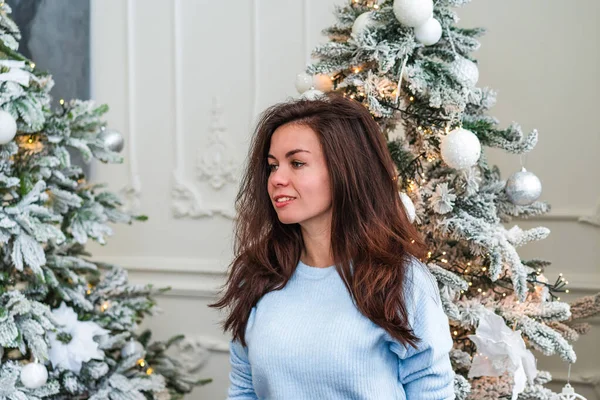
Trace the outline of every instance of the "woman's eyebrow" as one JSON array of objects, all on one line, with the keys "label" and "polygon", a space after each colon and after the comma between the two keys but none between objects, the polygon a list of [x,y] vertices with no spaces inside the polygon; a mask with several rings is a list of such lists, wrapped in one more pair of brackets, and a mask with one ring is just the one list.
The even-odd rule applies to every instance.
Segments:
[{"label": "woman's eyebrow", "polygon": [[[285,157],[288,158],[297,153],[301,152],[305,152],[310,153],[310,151],[302,149],[296,149],[288,151],[285,155]],[[267,158],[274,159],[276,159],[276,157],[270,154],[268,154]]]}]

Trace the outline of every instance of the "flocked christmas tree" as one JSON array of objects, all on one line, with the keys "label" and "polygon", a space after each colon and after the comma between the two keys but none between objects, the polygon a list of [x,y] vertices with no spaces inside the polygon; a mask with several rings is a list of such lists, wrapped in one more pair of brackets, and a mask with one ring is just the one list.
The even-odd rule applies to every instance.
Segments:
[{"label": "flocked christmas tree", "polygon": [[527,230],[504,227],[515,217],[529,217],[549,212],[550,206],[538,200],[542,185],[535,175],[523,169],[504,182],[497,167],[488,165],[481,146],[500,148],[514,154],[525,154],[533,149],[539,139],[536,130],[526,135],[516,123],[502,130],[494,118],[486,114],[495,101],[495,93],[488,88],[477,88],[478,69],[470,54],[479,47],[478,38],[484,29],[466,29],[455,26],[458,19],[453,7],[464,5],[465,0],[409,0],[381,1],[353,0],[336,8],[337,23],[323,31],[331,40],[313,50],[314,62],[296,78],[296,86],[302,97],[311,99],[333,90],[363,103],[381,126],[399,173],[399,191],[408,213],[424,234],[430,250],[425,262],[438,281],[443,306],[449,318],[455,343],[451,358],[456,374],[455,387],[458,399],[550,399],[558,396],[543,386],[552,379],[548,372],[538,371],[531,347],[547,355],[558,354],[566,363],[575,363],[576,355],[570,343],[589,330],[589,325],[581,320],[600,312],[600,295],[582,298],[570,304],[560,302],[560,292],[569,292],[561,273],[554,284],[543,275],[550,263],[539,259],[522,260],[516,249],[524,244],[547,237],[550,231],[543,227]]},{"label": "flocked christmas tree", "polygon": [[85,161],[120,162],[122,157],[117,153],[122,147],[122,138],[118,132],[106,129],[101,117],[107,110],[106,106],[97,107],[88,101],[61,102],[60,110],[51,110],[49,92],[53,85],[51,76],[35,69],[35,64],[18,53],[19,29],[9,17],[10,7],[3,2],[0,6],[0,191],[2,198],[0,211],[0,399],[163,399],[180,398],[196,385],[208,382],[199,380],[192,371],[167,352],[170,346],[181,341],[181,335],[164,342],[151,342],[148,330],[136,335],[136,330],[143,317],[156,309],[153,297],[159,291],[148,286],[129,284],[126,271],[119,267],[93,261],[83,247],[89,239],[104,244],[106,236],[112,234],[108,223],[128,223],[146,218],[123,212],[119,198],[101,186],[88,183],[80,167],[71,163],[69,150],[80,152]]}]

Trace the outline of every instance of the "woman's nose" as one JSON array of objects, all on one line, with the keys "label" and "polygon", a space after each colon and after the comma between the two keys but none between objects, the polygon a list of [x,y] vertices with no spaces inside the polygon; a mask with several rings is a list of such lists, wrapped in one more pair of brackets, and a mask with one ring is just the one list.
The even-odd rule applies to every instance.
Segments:
[{"label": "woman's nose", "polygon": [[288,174],[285,170],[280,167],[279,167],[274,171],[272,171],[269,178],[271,182],[274,186],[284,186],[288,184],[289,182],[289,178]]}]

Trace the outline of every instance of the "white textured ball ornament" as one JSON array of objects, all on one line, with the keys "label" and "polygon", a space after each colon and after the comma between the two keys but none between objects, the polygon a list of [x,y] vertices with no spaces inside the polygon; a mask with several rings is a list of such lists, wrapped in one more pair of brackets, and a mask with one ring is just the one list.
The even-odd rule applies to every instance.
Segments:
[{"label": "white textured ball ornament", "polygon": [[323,92],[328,92],[332,90],[333,88],[333,82],[331,79],[331,77],[325,74],[318,74],[314,76],[313,77],[313,86],[314,88]]},{"label": "white textured ball ornament", "polygon": [[140,354],[144,351],[144,349],[143,345],[139,342],[135,340],[130,340],[122,347],[121,352],[121,356],[124,357],[129,357],[133,355]]},{"label": "white textured ball ornament", "polygon": [[507,181],[505,189],[505,192],[512,203],[516,205],[529,205],[536,201],[540,197],[542,190],[542,184],[538,177],[524,168],[522,170],[513,174]]},{"label": "white textured ball ornament", "polygon": [[416,210],[414,204],[410,198],[406,193],[400,191],[399,195],[408,217],[411,223],[415,221],[416,215]]},{"label": "white textured ball ornament", "polygon": [[297,91],[301,94],[313,88],[313,77],[310,75],[306,73],[301,73],[296,76],[295,85]]},{"label": "white textured ball ornament", "polygon": [[315,89],[311,89],[301,94],[300,98],[310,100],[314,100],[320,97],[324,96],[324,94],[322,91]]},{"label": "white textured ball ornament", "polygon": [[40,387],[44,385],[47,381],[48,377],[48,372],[46,368],[43,364],[36,362],[25,365],[21,370],[20,379],[24,386],[31,389],[35,389]]},{"label": "white textured ball ornament", "polygon": [[477,65],[473,62],[463,57],[459,57],[450,64],[450,70],[465,86],[469,87],[473,87],[477,84],[479,77],[479,73]]},{"label": "white textured ball ornament", "polygon": [[0,110],[0,144],[2,145],[11,142],[14,138],[17,132],[17,126],[16,121],[11,114],[3,110]]},{"label": "white textured ball ornament", "polygon": [[439,41],[442,35],[442,29],[441,24],[435,18],[431,18],[422,25],[414,28],[415,37],[417,41],[427,46],[433,45]]},{"label": "white textured ball ornament", "polygon": [[394,0],[393,9],[395,16],[402,25],[410,27],[417,27],[422,25],[428,21],[433,15],[433,0]]},{"label": "white textured ball ornament", "polygon": [[352,37],[356,38],[364,33],[365,28],[374,26],[378,23],[371,18],[372,12],[370,11],[362,14],[357,17],[354,22],[352,28]]},{"label": "white textured ball ornament", "polygon": [[476,135],[466,129],[460,128],[456,128],[445,136],[443,136],[440,145],[441,155],[444,162],[452,168],[459,169],[466,169],[476,164],[481,154],[481,145]]}]

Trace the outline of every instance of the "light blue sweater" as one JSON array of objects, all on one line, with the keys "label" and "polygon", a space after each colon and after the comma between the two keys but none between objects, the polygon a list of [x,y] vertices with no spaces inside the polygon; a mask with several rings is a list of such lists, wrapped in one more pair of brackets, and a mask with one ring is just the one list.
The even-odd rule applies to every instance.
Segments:
[{"label": "light blue sweater", "polygon": [[416,351],[411,345],[407,349],[380,327],[359,312],[335,267],[318,268],[299,263],[293,276],[284,288],[265,294],[251,311],[246,331],[247,348],[232,340],[230,348],[231,373],[228,399],[335,400],[431,400],[454,399],[454,375],[448,355],[453,343],[450,333],[447,316],[443,312],[435,279],[423,264],[413,258],[407,277],[405,291],[410,294],[406,299],[409,321],[417,337],[422,339]]}]

